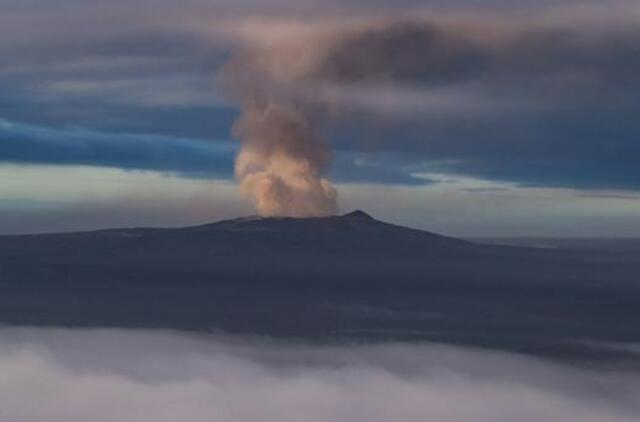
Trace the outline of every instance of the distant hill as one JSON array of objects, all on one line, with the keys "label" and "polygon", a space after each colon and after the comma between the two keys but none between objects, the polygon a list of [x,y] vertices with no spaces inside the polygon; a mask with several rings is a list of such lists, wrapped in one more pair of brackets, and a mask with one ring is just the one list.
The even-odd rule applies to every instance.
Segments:
[{"label": "distant hill", "polygon": [[171,229],[137,228],[88,232],[0,237],[0,323],[38,325],[101,326],[148,326],[197,330],[219,329],[235,332],[300,338],[321,341],[414,339],[453,342],[555,355],[590,352],[584,343],[640,341],[640,260],[638,254],[484,245],[381,222],[359,210],[343,216],[304,219],[248,217],[193,227]]},{"label": "distant hill", "polygon": [[514,238],[482,238],[474,239],[475,242],[486,244],[518,246],[522,247],[556,249],[580,251],[611,252],[634,254],[640,254],[640,238],[570,238],[556,238],[542,237],[538,238],[526,237],[518,237]]}]

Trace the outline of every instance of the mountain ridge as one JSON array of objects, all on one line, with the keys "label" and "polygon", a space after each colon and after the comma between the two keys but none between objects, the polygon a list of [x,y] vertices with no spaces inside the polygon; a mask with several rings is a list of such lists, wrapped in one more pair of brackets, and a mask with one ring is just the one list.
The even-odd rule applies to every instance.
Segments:
[{"label": "mountain ridge", "polygon": [[84,234],[123,231],[163,230],[170,231],[192,229],[216,228],[221,226],[239,224],[263,224],[280,223],[303,222],[357,221],[364,221],[373,222],[420,231],[430,232],[423,230],[401,226],[386,222],[376,219],[367,213],[361,210],[356,210],[342,215],[321,216],[313,217],[271,216],[267,217],[256,215],[252,215],[219,220],[205,223],[173,227],[146,226],[132,226],[114,227],[94,229],[53,232],[18,234],[8,234],[4,235],[0,234],[0,238],[33,237]]},{"label": "mountain ridge", "polygon": [[232,244],[244,241],[249,243],[272,242],[282,245],[288,240],[299,245],[300,241],[313,249],[314,244],[322,244],[324,249],[331,249],[332,242],[335,250],[341,250],[346,245],[365,249],[373,247],[391,246],[392,242],[397,242],[401,245],[419,247],[421,242],[428,247],[449,245],[472,246],[471,242],[423,230],[396,225],[378,220],[361,210],[357,210],[343,215],[304,218],[288,217],[264,217],[252,216],[229,219],[197,225],[171,228],[146,227],[113,228],[88,231],[19,235],[0,236],[0,252],[5,245],[31,243],[42,245],[55,240],[63,242],[89,242],[95,238],[112,241],[118,237],[121,241],[117,243],[125,248],[127,243],[134,244],[135,240],[143,238],[148,240],[173,237],[186,245],[190,242],[215,241],[215,236]]},{"label": "mountain ridge", "polygon": [[483,245],[379,221],[361,211],[344,215],[306,219],[284,218],[243,218],[181,228],[137,228],[68,233],[0,237],[0,324],[108,327],[149,327],[252,334],[320,341],[407,340],[453,342],[543,354],[589,354],[589,348],[565,339],[619,342],[639,342],[640,311],[635,298],[640,297],[640,256],[627,254],[575,252]]}]

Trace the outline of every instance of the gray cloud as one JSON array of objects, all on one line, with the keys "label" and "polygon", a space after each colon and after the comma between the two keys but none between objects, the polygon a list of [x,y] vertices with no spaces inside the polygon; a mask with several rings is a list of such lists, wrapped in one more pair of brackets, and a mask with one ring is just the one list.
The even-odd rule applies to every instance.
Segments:
[{"label": "gray cloud", "polygon": [[[237,55],[231,67],[242,84],[269,92],[271,96],[294,96],[300,101],[331,101],[333,106],[343,103],[362,109],[379,106],[368,101],[358,102],[357,93],[367,100],[377,97],[365,94],[397,92],[398,96],[434,96],[441,102],[450,94],[464,102],[475,97],[489,107],[496,103],[510,106],[562,109],[588,105],[603,106],[602,100],[615,100],[618,106],[637,106],[638,97],[629,89],[639,85],[640,46],[637,41],[640,27],[634,18],[639,12],[630,11],[628,18],[611,22],[606,15],[589,19],[546,16],[534,18],[495,14],[489,19],[483,15],[467,16],[418,15],[413,18],[399,17],[337,20],[328,26],[312,21],[306,26],[289,28],[282,33],[257,26],[253,32],[255,45]],[[455,112],[455,108],[445,108],[444,113]],[[408,112],[400,107],[397,114]]]},{"label": "gray cloud", "polygon": [[395,19],[338,25],[329,29],[308,29],[265,45],[258,39],[256,47],[240,54],[230,66],[233,72],[241,68],[239,84],[262,91],[261,95],[296,104],[317,121],[328,121],[339,128],[333,134],[342,139],[372,139],[380,151],[414,153],[411,162],[442,171],[513,182],[528,186],[638,189],[640,185],[638,136],[640,129],[634,116],[640,111],[640,42],[640,28],[631,17],[637,15],[630,12],[630,17],[612,24],[606,18],[548,17],[536,19],[504,16],[504,21],[482,19],[478,17]]},{"label": "gray cloud", "polygon": [[[356,1],[335,3],[274,1],[211,2],[191,0],[177,7],[172,1],[114,1],[107,7],[96,2],[70,0],[52,3],[6,0],[0,2],[0,55],[0,117],[29,124],[57,128],[77,125],[99,131],[162,135],[179,138],[226,138],[236,112],[212,84],[213,75],[232,51],[250,51],[259,58],[274,57],[276,62],[265,61],[267,79],[259,89],[270,89],[269,95],[294,97],[297,104],[323,103],[322,119],[332,118],[331,142],[338,156],[364,147],[380,154],[380,168],[386,166],[398,181],[416,182],[404,168],[442,171],[535,186],[640,189],[638,134],[640,49],[637,10],[630,1],[576,8],[571,0],[549,9],[533,2],[492,1],[491,13],[478,13],[475,0],[451,2],[404,2],[404,10],[385,0],[377,1],[375,6]],[[427,14],[423,9],[432,7],[440,12]],[[312,9],[314,18],[302,17]]]},{"label": "gray cloud", "polygon": [[442,422],[581,421],[629,422],[637,419],[640,378],[634,369],[588,369],[505,354],[429,344],[399,344],[347,346],[319,346],[293,345],[215,335],[198,335],[151,331],[2,328],[0,350],[0,407],[4,419],[53,422],[83,420],[128,422],[141,419],[159,421],[179,420],[200,421],[277,421],[288,420],[341,421],[437,420]]},{"label": "gray cloud", "polygon": [[[102,132],[80,128],[65,128],[61,129],[16,123],[0,119],[0,163],[10,163],[56,165],[80,165],[117,168],[131,170],[149,170],[163,172],[182,177],[230,180],[233,176],[233,160],[238,145],[229,141],[217,141],[146,134]],[[331,169],[332,176],[343,182],[419,185],[430,183],[427,179],[414,176],[409,168],[387,166],[385,160],[378,155],[368,158],[366,154],[345,152]]]},{"label": "gray cloud", "polygon": [[0,162],[51,164],[64,165],[86,165],[145,170],[157,170],[197,177],[213,177],[228,178],[232,171],[230,160],[234,153],[234,145],[228,143],[147,135],[103,133],[79,128],[62,130],[0,121]]}]

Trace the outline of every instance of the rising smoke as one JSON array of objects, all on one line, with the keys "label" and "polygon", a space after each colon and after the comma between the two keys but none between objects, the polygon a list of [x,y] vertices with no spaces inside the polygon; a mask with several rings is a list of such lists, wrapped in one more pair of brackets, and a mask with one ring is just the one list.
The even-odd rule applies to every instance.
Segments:
[{"label": "rising smoke", "polygon": [[[233,126],[233,136],[241,141],[242,146],[235,163],[235,174],[240,183],[242,192],[252,199],[258,213],[263,216],[278,216],[309,217],[331,215],[337,213],[337,194],[335,189],[323,175],[331,160],[331,152],[318,127],[317,112],[308,104],[300,100],[286,90],[279,90],[275,83],[276,76],[266,72],[264,58],[273,54],[268,49],[258,48],[239,52],[223,67],[218,78],[219,84],[226,93],[242,107],[242,113]],[[277,77],[284,77],[286,72],[280,72]]]},{"label": "rising smoke", "polygon": [[600,104],[611,96],[622,103],[628,93],[639,87],[637,75],[640,70],[640,45],[636,41],[640,31],[638,24],[626,24],[614,29],[580,22],[546,21],[453,20],[434,17],[428,19],[359,21],[322,26],[309,23],[308,28],[271,33],[269,28],[254,33],[249,47],[234,56],[222,71],[225,91],[244,110],[233,131],[243,144],[236,163],[236,173],[244,192],[251,197],[261,215],[314,216],[331,214],[336,211],[336,191],[323,175],[330,165],[331,151],[322,133],[355,115],[366,115],[366,123],[405,113],[433,123],[444,115],[462,120],[471,114],[500,110],[500,115],[538,108],[583,109],[591,104]]},{"label": "rising smoke", "polygon": [[236,160],[235,173],[241,184],[242,191],[252,197],[259,214],[265,216],[285,216],[302,217],[331,215],[337,211],[336,191],[329,181],[321,176],[323,170],[327,167],[330,157],[330,152],[326,144],[317,137],[304,113],[290,106],[273,102],[255,103],[245,106],[243,113],[234,126],[234,135],[242,140],[242,149]]}]

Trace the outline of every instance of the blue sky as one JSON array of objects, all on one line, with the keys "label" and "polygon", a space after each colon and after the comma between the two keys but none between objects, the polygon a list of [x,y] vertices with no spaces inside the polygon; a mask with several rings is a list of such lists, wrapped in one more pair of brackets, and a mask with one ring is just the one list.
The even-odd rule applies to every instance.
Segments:
[{"label": "blue sky", "polygon": [[0,0],[0,172],[4,181],[0,187],[0,233],[86,229],[123,225],[182,225],[253,213],[250,203],[235,190],[233,162],[239,143],[229,134],[240,107],[219,82],[220,69],[239,51],[251,49],[263,60],[256,69],[272,90],[324,110],[318,122],[334,156],[327,174],[337,185],[341,210],[362,208],[391,221],[463,236],[519,235],[550,236],[640,236],[640,41],[639,8],[631,2],[510,2],[500,1],[398,2],[234,1],[130,1],[44,1]]}]

